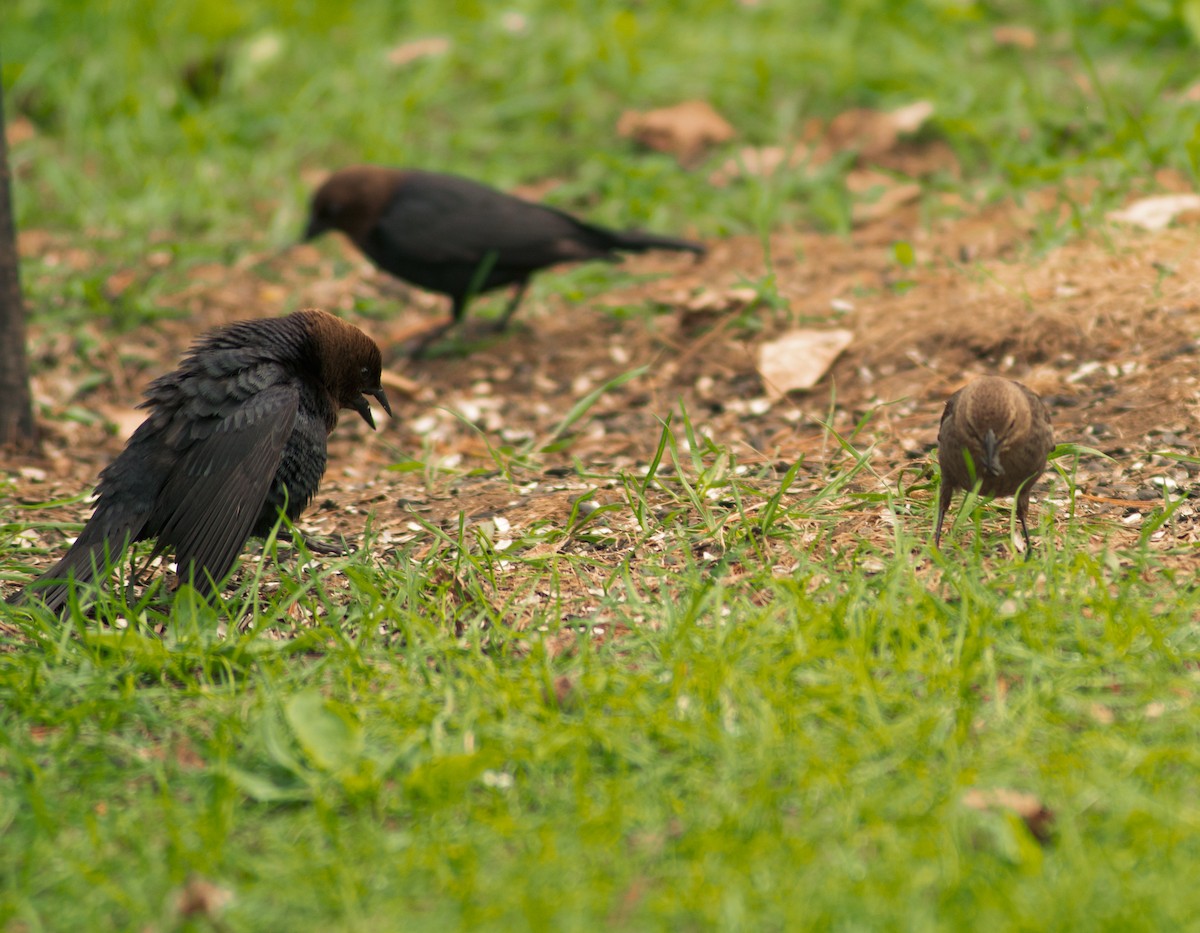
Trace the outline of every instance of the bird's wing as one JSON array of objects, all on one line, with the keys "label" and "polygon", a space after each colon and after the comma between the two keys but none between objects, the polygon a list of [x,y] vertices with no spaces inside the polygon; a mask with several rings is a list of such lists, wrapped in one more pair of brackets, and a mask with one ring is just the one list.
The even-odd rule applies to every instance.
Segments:
[{"label": "bird's wing", "polygon": [[604,248],[592,248],[590,230],[568,215],[555,209],[525,201],[462,178],[422,175],[402,183],[378,223],[375,233],[391,247],[419,261],[431,263],[478,263],[495,252],[497,265],[542,266],[558,260],[605,254]]},{"label": "bird's wing", "polygon": [[1028,402],[1035,418],[1038,422],[1049,424],[1050,420],[1049,410],[1040,396],[1021,383],[1017,383],[1018,388],[1021,390]]},{"label": "bird's wing", "polygon": [[156,502],[153,524],[158,530],[158,550],[175,549],[178,571],[185,580],[189,565],[194,567],[196,586],[207,592],[209,575],[218,584],[230,570],[260,514],[279,466],[299,409],[300,387],[292,383],[278,384],[233,403],[201,427],[192,426],[194,441],[182,452]]},{"label": "bird's wing", "polygon": [[939,424],[939,444],[941,441],[942,431],[944,431],[948,422],[952,421],[958,400],[962,393],[961,389],[951,395],[945,404]]},{"label": "bird's wing", "polygon": [[1031,427],[1034,435],[1038,440],[1047,457],[1055,445],[1051,417],[1048,409],[1041,397],[1022,384],[1017,383],[1027,399],[1030,405],[1033,423]]}]

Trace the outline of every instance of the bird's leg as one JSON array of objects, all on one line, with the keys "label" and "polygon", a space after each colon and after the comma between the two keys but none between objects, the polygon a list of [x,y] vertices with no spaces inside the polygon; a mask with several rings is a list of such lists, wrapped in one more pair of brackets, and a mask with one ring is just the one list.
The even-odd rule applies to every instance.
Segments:
[{"label": "bird's leg", "polygon": [[529,283],[529,279],[524,279],[517,283],[508,305],[500,319],[496,327],[496,332],[502,332],[506,330],[509,324],[511,318],[518,308],[522,301]]},{"label": "bird's leg", "polygon": [[428,348],[458,324],[458,318],[457,313],[450,321],[430,328],[415,338],[405,354],[411,359],[419,359],[423,357]]},{"label": "bird's leg", "polygon": [[332,556],[343,556],[349,552],[349,547],[344,537],[339,536],[340,541],[309,536],[284,528],[280,528],[276,539],[294,545],[298,539],[311,553]]},{"label": "bird's leg", "polygon": [[[136,588],[138,584],[139,574],[138,564],[134,548],[130,548],[129,555],[130,560],[129,571],[129,576],[125,590],[125,596],[127,604],[132,604],[136,603],[137,592]],[[147,569],[149,564],[149,558],[146,563]]]},{"label": "bird's leg", "polygon": [[939,548],[945,514],[948,510],[950,505],[953,493],[952,489],[943,477],[941,486],[939,492],[939,498],[937,518],[935,528],[935,538],[934,542],[935,548]]},{"label": "bird's leg", "polygon": [[1031,541],[1027,526],[1028,496],[1026,492],[1022,491],[1017,500],[1017,516],[1020,523],[1026,547],[1025,555],[1025,560],[1029,560],[1032,553],[1032,548]]},{"label": "bird's leg", "polygon": [[330,556],[345,556],[349,551],[349,546],[344,537],[340,536],[336,539],[324,539],[308,536],[300,536],[306,548],[312,553]]}]

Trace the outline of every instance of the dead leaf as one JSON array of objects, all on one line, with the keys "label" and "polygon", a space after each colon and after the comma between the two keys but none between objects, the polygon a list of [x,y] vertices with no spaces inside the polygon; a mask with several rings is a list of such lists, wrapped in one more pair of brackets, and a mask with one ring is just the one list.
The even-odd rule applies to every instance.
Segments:
[{"label": "dead leaf", "polygon": [[385,389],[394,390],[412,399],[418,396],[422,388],[421,384],[390,369],[384,369],[381,373],[381,383]]},{"label": "dead leaf", "polygon": [[316,246],[307,243],[301,244],[297,243],[290,248],[291,257],[296,263],[304,265],[316,265],[322,260],[322,253]]},{"label": "dead leaf", "polygon": [[1030,28],[1017,25],[1008,25],[1006,26],[998,26],[993,29],[992,36],[994,42],[1001,46],[1011,46],[1029,50],[1035,48],[1038,43],[1037,34]]},{"label": "dead leaf", "polygon": [[709,180],[715,187],[723,187],[739,177],[770,177],[781,168],[796,168],[811,159],[811,147],[800,144],[790,149],[780,146],[750,147],[743,148],[710,175]]},{"label": "dead leaf", "polygon": [[693,164],[712,146],[728,141],[735,136],[735,129],[707,101],[691,100],[669,107],[645,112],[627,111],[618,119],[617,132],[623,138],[630,138],[647,148],[673,155],[684,167]]},{"label": "dead leaf", "polygon": [[1044,844],[1049,840],[1054,819],[1054,813],[1035,795],[1005,788],[988,789],[970,788],[963,794],[961,801],[966,807],[982,812],[1004,810],[1012,812],[1021,818],[1035,839]]},{"label": "dead leaf", "polygon": [[17,232],[19,256],[23,259],[43,257],[52,247],[54,242],[54,236],[44,229],[24,229]]},{"label": "dead leaf", "polygon": [[106,421],[115,427],[117,436],[124,439],[129,438],[147,417],[145,411],[129,407],[107,404],[95,405],[97,411],[103,416]]},{"label": "dead leaf", "polygon": [[850,150],[856,150],[861,160],[868,160],[892,149],[901,135],[911,135],[918,131],[934,112],[934,105],[928,101],[918,101],[892,111],[881,111],[869,109],[853,109],[840,114],[829,123],[823,144],[836,152]]},{"label": "dead leaf", "polygon": [[232,899],[232,892],[198,876],[192,876],[177,893],[175,899],[176,910],[181,917],[203,916],[212,919],[216,918]]},{"label": "dead leaf", "polygon": [[260,304],[264,306],[282,305],[286,300],[288,296],[288,291],[283,286],[273,283],[263,283],[259,285],[258,294],[258,299]]},{"label": "dead leaf", "polygon": [[541,201],[552,191],[562,185],[563,179],[554,177],[548,177],[540,180],[530,182],[517,186],[509,192],[515,196],[532,201]]},{"label": "dead leaf", "polygon": [[883,169],[913,178],[925,177],[940,173],[945,173],[957,179],[961,173],[959,160],[953,148],[945,141],[937,139],[925,141],[901,141],[891,151],[880,154],[872,160],[872,164]]},{"label": "dead leaf", "polygon": [[706,287],[698,293],[682,302],[684,310],[691,313],[704,313],[721,312],[748,307],[759,298],[759,292],[754,288],[739,286],[719,291]]},{"label": "dead leaf", "polygon": [[546,691],[545,698],[548,703],[552,702],[560,709],[564,710],[571,706],[576,705],[576,694],[574,682],[569,675],[560,675],[554,679],[552,692]]},{"label": "dead leaf", "polygon": [[1088,708],[1088,713],[1097,724],[1102,725],[1112,725],[1115,721],[1115,714],[1111,708],[1101,703],[1092,703]]},{"label": "dead leaf", "polygon": [[121,269],[110,275],[105,281],[104,294],[109,301],[117,300],[136,280],[137,272],[132,269]]},{"label": "dead leaf", "polygon": [[857,151],[859,163],[869,162],[913,177],[943,171],[958,173],[957,155],[945,142],[937,140],[919,144],[909,143],[901,144],[901,137],[915,134],[935,111],[929,101],[919,101],[892,111],[857,109],[847,111],[834,118],[827,127],[815,119],[807,121],[800,140],[787,146],[745,147],[710,176],[710,183],[720,188],[740,176],[769,177],[782,168],[823,165],[838,153],[849,150]]},{"label": "dead leaf", "polygon": [[1193,185],[1192,176],[1172,167],[1162,167],[1154,172],[1154,184],[1166,193],[1188,193],[1192,191]]},{"label": "dead leaf", "polygon": [[34,138],[37,134],[36,126],[27,118],[20,115],[6,122],[5,133],[7,144],[11,149]]},{"label": "dead leaf", "polygon": [[914,182],[898,182],[892,177],[879,173],[859,170],[848,173],[846,180],[847,188],[857,196],[851,212],[853,224],[858,225],[869,223],[887,216],[903,206],[918,200],[922,191],[921,186]]},{"label": "dead leaf", "polygon": [[421,59],[440,56],[445,54],[451,49],[452,45],[450,38],[440,36],[434,36],[409,41],[393,47],[387,54],[387,62],[395,68],[401,68]]},{"label": "dead leaf", "polygon": [[1200,195],[1190,193],[1154,196],[1138,200],[1122,209],[1108,213],[1107,219],[1114,222],[1130,224],[1154,231],[1166,228],[1180,215],[1186,212],[1200,211]]},{"label": "dead leaf", "polygon": [[843,350],[853,341],[853,332],[844,329],[822,330],[800,329],[788,332],[776,339],[759,345],[757,365],[768,397],[778,400],[791,390],[809,390],[820,380]]}]

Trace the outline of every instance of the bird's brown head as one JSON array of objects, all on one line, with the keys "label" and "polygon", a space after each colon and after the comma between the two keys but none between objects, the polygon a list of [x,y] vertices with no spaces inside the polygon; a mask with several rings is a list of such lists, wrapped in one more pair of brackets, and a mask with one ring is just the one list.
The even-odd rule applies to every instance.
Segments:
[{"label": "bird's brown head", "polygon": [[320,367],[322,383],[333,397],[338,407],[355,410],[374,431],[375,424],[366,395],[375,398],[391,417],[392,411],[381,383],[382,363],[381,353],[375,342],[358,328],[324,311],[313,309],[296,313],[304,318]]},{"label": "bird's brown head", "polygon": [[1011,380],[990,376],[976,379],[965,387],[959,405],[960,423],[966,434],[973,437],[985,455],[985,462],[980,466],[993,476],[1004,473],[1001,460],[1003,454],[1010,444],[1018,442],[1028,434],[1031,428],[1032,412],[1030,405],[1021,388]]},{"label": "bird's brown head", "polygon": [[302,238],[306,242],[330,230],[340,230],[361,246],[379,219],[403,179],[403,172],[385,167],[364,165],[344,168],[333,173],[321,184],[312,196],[308,222]]}]

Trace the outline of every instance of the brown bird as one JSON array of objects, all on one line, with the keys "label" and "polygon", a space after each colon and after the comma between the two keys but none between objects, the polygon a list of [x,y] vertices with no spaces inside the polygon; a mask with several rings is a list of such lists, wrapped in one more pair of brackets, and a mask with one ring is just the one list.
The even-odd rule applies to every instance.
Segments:
[{"label": "brown bird", "polygon": [[1032,486],[1045,469],[1048,456],[1054,447],[1049,413],[1039,396],[1020,383],[997,377],[982,377],[973,381],[950,397],[942,414],[938,439],[941,482],[934,544],[939,547],[943,521],[955,489],[971,490],[978,481],[981,494],[988,497],[1017,495],[1016,510],[1026,545],[1026,557],[1030,552],[1030,540],[1026,520]]},{"label": "brown bird", "polygon": [[381,354],[375,343],[359,329],[321,310],[304,310],[282,318],[236,322],[208,333],[193,343],[179,368],[149,383],[142,406],[150,412],[117,458],[100,473],[95,511],[64,557],[8,602],[22,603],[31,595],[56,612],[67,604],[72,587],[105,575],[131,542],[156,538],[154,555],[174,549],[179,576],[207,595],[227,576],[248,537],[269,535],[283,513],[294,522],[313,498],[327,466],[327,437],[337,423],[339,408],[353,409],[374,429],[367,394],[392,413],[381,383]]},{"label": "brown bird", "polygon": [[461,321],[472,296],[507,285],[516,285],[513,295],[496,329],[503,330],[518,307],[533,273],[558,263],[592,260],[619,261],[620,252],[641,252],[653,249],[688,251],[702,257],[706,250],[703,244],[635,231],[620,232],[584,222],[562,211],[515,197],[468,179],[452,175],[372,166],[353,166],[334,172],[313,194],[305,242],[333,229],[340,230],[379,268],[414,285],[449,296],[453,304],[452,322],[425,335],[413,355]]}]

